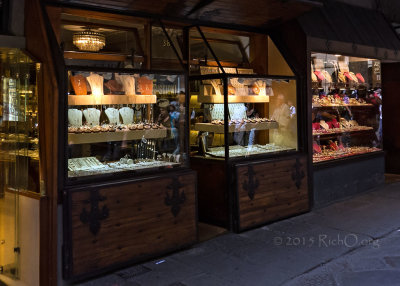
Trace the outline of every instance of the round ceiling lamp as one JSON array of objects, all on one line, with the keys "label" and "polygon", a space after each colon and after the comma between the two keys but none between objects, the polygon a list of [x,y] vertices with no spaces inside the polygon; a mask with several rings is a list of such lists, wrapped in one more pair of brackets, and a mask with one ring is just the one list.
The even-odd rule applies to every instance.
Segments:
[{"label": "round ceiling lamp", "polygon": [[86,29],[86,30],[79,32],[74,33],[73,36],[73,44],[78,47],[79,50],[84,51],[96,52],[103,48],[105,45],[105,37],[103,34]]}]

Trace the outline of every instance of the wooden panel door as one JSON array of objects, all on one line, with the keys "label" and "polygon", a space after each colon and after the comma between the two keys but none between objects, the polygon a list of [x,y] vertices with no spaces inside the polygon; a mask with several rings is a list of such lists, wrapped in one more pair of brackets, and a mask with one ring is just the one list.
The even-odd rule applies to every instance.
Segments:
[{"label": "wooden panel door", "polygon": [[309,203],[307,171],[306,156],[295,156],[283,159],[236,165],[237,185],[238,222],[237,230],[240,231],[280,219],[302,213],[309,210]]},{"label": "wooden panel door", "polygon": [[193,171],[182,173],[173,173],[168,176],[161,176],[133,182],[106,186],[93,186],[68,190],[67,194],[69,205],[65,213],[67,223],[64,243],[67,247],[64,254],[64,275],[66,279],[72,280],[81,279],[111,269],[128,262],[136,262],[166,253],[195,243],[197,239],[196,176]]}]

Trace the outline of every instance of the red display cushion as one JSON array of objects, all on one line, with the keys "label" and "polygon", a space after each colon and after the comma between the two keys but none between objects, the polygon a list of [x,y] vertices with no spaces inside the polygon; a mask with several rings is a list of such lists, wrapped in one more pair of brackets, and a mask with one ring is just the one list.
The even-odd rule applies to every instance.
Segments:
[{"label": "red display cushion", "polygon": [[315,153],[321,153],[322,152],[321,147],[317,144],[319,143],[313,142],[313,149]]},{"label": "red display cushion", "polygon": [[349,73],[348,72],[344,72],[344,74],[349,81],[353,81],[353,79]]},{"label": "red display cushion", "polygon": [[329,146],[330,146],[331,149],[337,151],[339,148],[335,142],[331,142]]},{"label": "red display cushion", "polygon": [[314,73],[318,78],[320,81],[324,80],[325,79],[322,73],[323,72],[318,71],[314,71]]},{"label": "red display cushion", "polygon": [[331,129],[332,128],[340,128],[340,123],[335,119],[333,119],[329,122],[328,123]]},{"label": "red display cushion", "polygon": [[312,123],[312,129],[315,130],[319,130],[321,128],[320,123]]},{"label": "red display cushion", "polygon": [[365,83],[365,79],[363,77],[360,73],[357,73],[356,76],[359,81],[359,83]]}]

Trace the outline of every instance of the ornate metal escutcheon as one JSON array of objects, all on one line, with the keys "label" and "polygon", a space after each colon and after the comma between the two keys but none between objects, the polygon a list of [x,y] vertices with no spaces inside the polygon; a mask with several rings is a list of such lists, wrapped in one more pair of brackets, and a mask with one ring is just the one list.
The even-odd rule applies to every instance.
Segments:
[{"label": "ornate metal escutcheon", "polygon": [[81,222],[85,224],[89,223],[89,228],[92,234],[95,235],[99,232],[101,225],[101,221],[109,217],[109,209],[105,204],[100,210],[99,206],[99,202],[106,200],[106,197],[100,195],[98,190],[95,189],[90,191],[90,199],[83,202],[86,204],[90,203],[90,212],[87,211],[85,206],[81,212],[80,217]]},{"label": "ornate metal escutcheon", "polygon": [[243,186],[244,190],[246,190],[250,199],[253,200],[256,191],[259,186],[259,182],[256,176],[256,172],[254,170],[252,166],[248,166],[248,170],[246,174],[244,174],[248,176],[248,180],[246,180],[243,182]]},{"label": "ornate metal escutcheon", "polygon": [[178,215],[181,209],[181,205],[186,201],[186,197],[184,191],[181,192],[179,191],[184,185],[181,184],[178,177],[173,177],[172,184],[168,185],[167,189],[172,190],[172,196],[170,196],[168,191],[166,191],[165,204],[167,206],[171,206],[171,211],[175,218]]},{"label": "ornate metal escutcheon", "polygon": [[298,189],[300,189],[302,180],[305,176],[305,174],[302,168],[303,165],[302,164],[299,159],[300,158],[296,158],[296,162],[293,166],[292,176],[292,180],[294,181],[297,188]]}]

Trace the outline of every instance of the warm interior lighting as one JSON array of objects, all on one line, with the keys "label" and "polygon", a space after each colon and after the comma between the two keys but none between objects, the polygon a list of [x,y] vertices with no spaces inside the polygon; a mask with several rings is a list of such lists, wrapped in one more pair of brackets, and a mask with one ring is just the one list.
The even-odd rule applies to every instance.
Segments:
[{"label": "warm interior lighting", "polygon": [[85,31],[79,32],[74,33],[73,38],[73,44],[78,47],[79,50],[86,51],[96,52],[103,48],[105,45],[105,37],[103,34],[96,32],[91,31],[90,29],[86,29]]}]

